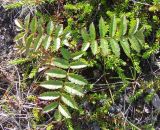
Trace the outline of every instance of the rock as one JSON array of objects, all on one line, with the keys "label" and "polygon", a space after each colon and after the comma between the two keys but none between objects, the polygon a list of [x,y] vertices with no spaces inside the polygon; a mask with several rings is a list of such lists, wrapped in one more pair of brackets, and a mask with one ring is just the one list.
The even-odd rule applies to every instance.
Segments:
[{"label": "rock", "polygon": [[97,122],[94,122],[91,124],[90,125],[91,130],[100,130],[100,128]]},{"label": "rock", "polygon": [[155,108],[160,110],[160,99],[158,95],[156,93],[152,100],[152,104]]}]

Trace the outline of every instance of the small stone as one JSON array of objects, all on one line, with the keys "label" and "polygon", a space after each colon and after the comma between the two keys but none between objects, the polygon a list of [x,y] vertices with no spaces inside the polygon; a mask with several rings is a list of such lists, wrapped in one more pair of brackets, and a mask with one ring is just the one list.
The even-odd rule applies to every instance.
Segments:
[{"label": "small stone", "polygon": [[146,107],[144,107],[144,112],[148,114],[149,113],[150,113],[149,109]]},{"label": "small stone", "polygon": [[152,104],[156,109],[160,109],[160,99],[158,95],[156,93],[152,100]]}]

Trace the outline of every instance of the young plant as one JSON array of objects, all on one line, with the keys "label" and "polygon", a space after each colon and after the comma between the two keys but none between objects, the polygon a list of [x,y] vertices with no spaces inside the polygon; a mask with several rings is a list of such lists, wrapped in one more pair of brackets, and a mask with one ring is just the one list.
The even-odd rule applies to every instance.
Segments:
[{"label": "young plant", "polygon": [[[95,27],[93,23],[91,23],[89,29],[89,34],[86,30],[82,30],[82,35],[84,42],[83,46],[82,51],[86,51],[90,46],[93,54],[94,55],[96,55],[98,53],[103,56],[105,57],[112,53],[113,54],[117,57],[120,57],[121,52],[119,51],[121,50],[120,45],[123,49],[123,50],[128,57],[131,58],[131,54],[134,52],[139,53],[143,49],[145,41],[144,42],[144,37],[143,33],[144,29],[142,28],[139,29],[139,19],[132,21],[132,24],[130,28],[128,30],[128,22],[125,15],[120,18],[120,22],[118,27],[117,23],[118,25],[117,19],[115,15],[113,15],[110,22],[109,29],[107,29],[107,26],[102,16],[99,22],[99,32],[100,36],[97,40],[96,37],[98,32],[96,32]],[[100,49],[102,51],[97,51]]]},{"label": "young plant", "polygon": [[[29,14],[26,18],[23,25],[19,20],[15,20],[16,25],[21,32],[15,37],[15,41],[19,42],[18,46],[22,53],[24,53],[28,59],[36,59],[39,64],[37,70],[42,67],[46,68],[45,74],[47,79],[41,83],[40,82],[40,86],[49,90],[49,91],[42,93],[39,97],[39,99],[52,102],[44,108],[44,112],[49,112],[55,109],[55,120],[61,115],[60,114],[67,118],[71,118],[71,115],[68,110],[66,106],[68,106],[74,109],[78,109],[78,106],[75,100],[75,96],[83,97],[83,87],[88,84],[87,80],[82,76],[76,73],[81,69],[87,67],[87,63],[80,58],[84,55],[82,51],[74,51],[76,50],[71,51],[70,46],[68,40],[70,34],[65,32],[62,25],[56,25],[51,19],[47,24],[42,18],[38,19],[35,15],[31,21]],[[33,77],[32,74],[31,72],[31,77]],[[35,70],[34,73],[35,76]]]},{"label": "young plant", "polygon": [[[86,51],[90,48],[91,48],[92,54],[95,55],[99,55],[103,57],[103,59],[111,59],[108,57],[111,57],[115,59],[112,64],[116,63],[117,59],[119,60],[121,57],[121,49],[123,49],[123,51],[126,55],[132,62],[137,72],[140,72],[138,67],[136,67],[137,63],[135,65],[135,60],[134,55],[138,56],[139,55],[140,55],[141,50],[144,49],[145,43],[144,45],[145,42],[143,33],[144,29],[143,27],[139,29],[139,24],[140,22],[138,18],[135,20],[131,21],[130,28],[129,27],[128,20],[127,20],[125,15],[118,19],[115,14],[111,17],[111,19],[109,27],[106,25],[106,23],[102,17],[100,18],[99,23],[99,33],[98,30],[97,32],[93,23],[90,24],[88,33],[87,30],[83,29],[82,32],[82,37],[84,42],[82,46],[82,51]],[[117,72],[121,69],[119,68],[115,68],[118,69]],[[97,39],[98,34],[100,35]],[[120,66],[123,65],[122,63]]]}]

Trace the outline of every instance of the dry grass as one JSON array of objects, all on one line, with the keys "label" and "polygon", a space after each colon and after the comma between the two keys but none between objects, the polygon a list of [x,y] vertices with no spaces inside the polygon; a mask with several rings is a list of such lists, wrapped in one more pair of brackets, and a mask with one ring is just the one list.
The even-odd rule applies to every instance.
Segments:
[{"label": "dry grass", "polygon": [[[18,70],[17,67],[14,66],[15,74],[15,80],[11,82],[2,82],[1,85],[1,89],[3,90],[3,94],[0,99],[0,116],[1,114],[0,121],[0,126],[2,130],[10,130],[8,129],[17,130],[23,130],[21,129],[30,130],[31,128],[30,120],[34,117],[33,116],[31,112],[31,109],[37,105],[33,103],[28,102],[27,96],[31,94],[29,89],[26,91],[21,88],[22,87],[22,83],[20,75]],[[5,84],[2,84],[3,83]]]}]

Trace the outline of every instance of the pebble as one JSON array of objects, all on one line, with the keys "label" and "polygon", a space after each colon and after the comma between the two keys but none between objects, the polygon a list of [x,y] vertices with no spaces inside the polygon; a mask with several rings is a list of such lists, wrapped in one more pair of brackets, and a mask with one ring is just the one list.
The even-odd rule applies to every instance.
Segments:
[{"label": "pebble", "polygon": [[156,93],[152,100],[152,104],[156,109],[160,110],[160,99],[158,95]]}]

